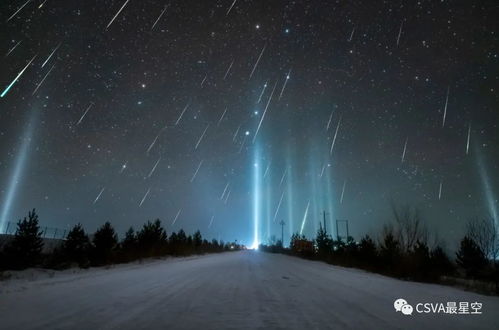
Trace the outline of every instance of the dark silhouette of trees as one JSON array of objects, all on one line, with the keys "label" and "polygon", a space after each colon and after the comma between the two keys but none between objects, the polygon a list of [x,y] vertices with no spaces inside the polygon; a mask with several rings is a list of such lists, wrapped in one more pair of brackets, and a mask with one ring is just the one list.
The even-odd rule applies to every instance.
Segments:
[{"label": "dark silhouette of trees", "polygon": [[23,269],[37,265],[40,261],[40,257],[42,252],[43,246],[42,232],[40,230],[38,219],[35,209],[28,213],[28,217],[18,221],[16,232],[12,240],[7,245],[5,248],[5,255],[6,261],[13,269]]},{"label": "dark silhouette of trees", "polygon": [[111,263],[114,258],[114,254],[118,245],[118,237],[114,229],[110,223],[107,222],[95,232],[93,238],[93,260],[96,265],[108,264]]},{"label": "dark silhouette of trees", "polygon": [[167,247],[167,236],[166,231],[162,228],[160,219],[156,219],[154,222],[148,221],[138,233],[137,236],[137,241],[138,247],[141,252],[141,257],[147,257],[158,256],[165,252]]},{"label": "dark silhouette of trees", "polygon": [[376,244],[369,235],[365,235],[361,240],[358,247],[358,256],[360,264],[365,268],[370,269],[375,269],[377,265],[378,250],[377,249]]},{"label": "dark silhouette of trees", "polygon": [[64,255],[66,261],[70,263],[77,263],[81,267],[89,267],[89,252],[91,247],[89,237],[85,232],[81,224],[78,223],[69,231],[65,241],[64,241],[62,251]]},{"label": "dark silhouette of trees", "polygon": [[465,272],[467,276],[473,278],[477,278],[481,276],[488,262],[484,253],[475,241],[466,235],[460,242],[460,247],[456,254],[456,262]]},{"label": "dark silhouette of trees", "polygon": [[319,228],[317,232],[317,235],[315,240],[317,251],[319,258],[328,258],[331,254],[333,250],[333,241],[330,235],[328,235],[326,231],[322,226],[322,224],[319,224]]}]

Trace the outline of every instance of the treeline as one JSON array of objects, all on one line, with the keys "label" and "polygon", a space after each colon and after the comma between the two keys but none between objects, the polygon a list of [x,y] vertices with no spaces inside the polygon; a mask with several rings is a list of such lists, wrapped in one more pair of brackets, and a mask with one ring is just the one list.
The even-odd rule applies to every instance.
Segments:
[{"label": "treeline", "polygon": [[367,234],[358,241],[350,236],[345,239],[333,238],[321,224],[314,240],[308,240],[304,235],[294,234],[291,238],[289,249],[284,249],[280,240],[273,244],[259,246],[263,251],[286,253],[306,258],[325,261],[329,263],[343,266],[359,268],[399,278],[427,282],[462,285],[471,289],[499,294],[499,263],[497,259],[499,250],[499,238],[492,218],[476,218],[468,221],[465,235],[461,240],[454,256],[447,255],[442,244],[437,243],[429,244],[428,231],[420,219],[419,214],[416,210],[406,207],[401,210],[394,209],[395,222],[384,227],[377,240]]},{"label": "treeline", "polygon": [[75,225],[68,233],[65,239],[51,251],[43,253],[44,241],[39,224],[38,216],[34,208],[23,220],[19,220],[15,235],[8,240],[0,249],[0,270],[17,270],[32,267],[39,267],[55,269],[62,269],[74,266],[86,267],[128,262],[144,258],[168,256],[186,256],[194,254],[211,253],[242,249],[238,244],[214,240],[210,241],[203,238],[199,230],[192,235],[188,235],[181,229],[177,233],[173,232],[168,236],[159,219],[145,223],[140,230],[135,231],[132,227],[126,232],[124,238],[120,241],[114,227],[108,222],[104,223],[91,237],[87,234],[81,224]]}]

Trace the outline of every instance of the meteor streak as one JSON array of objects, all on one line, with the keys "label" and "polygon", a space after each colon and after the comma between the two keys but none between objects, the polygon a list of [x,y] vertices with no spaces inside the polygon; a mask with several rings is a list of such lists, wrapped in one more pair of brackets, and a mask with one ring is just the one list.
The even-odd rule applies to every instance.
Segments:
[{"label": "meteor streak", "polygon": [[180,208],[173,220],[171,226],[173,226],[177,220],[180,214],[182,209]]},{"label": "meteor streak", "polygon": [[466,155],[468,155],[469,151],[470,138],[471,130],[471,121],[468,128],[467,140],[466,147]]},{"label": "meteor streak", "polygon": [[438,199],[440,200],[441,198],[442,191],[442,187],[443,183],[441,179],[439,187]]},{"label": "meteor streak", "polygon": [[9,50],[5,56],[6,57],[7,57],[21,44],[22,40],[21,40]]},{"label": "meteor streak", "polygon": [[284,195],[284,189],[281,195],[280,199],[273,218],[273,222],[277,221],[276,220],[276,218],[280,208]]},{"label": "meteor streak", "polygon": [[402,31],[403,26],[403,22],[402,20],[399,31],[397,38],[397,42],[396,44],[398,47],[400,39]]},{"label": "meteor streak", "polygon": [[88,106],[86,110],[80,118],[79,121],[75,124],[78,126],[82,121],[90,109],[93,105],[93,103],[89,103],[91,104]]},{"label": "meteor streak", "polygon": [[17,81],[22,75],[24,72],[26,70],[36,57],[38,55],[35,55],[28,63],[18,74],[15,78],[5,89],[0,96],[0,97],[4,97],[8,92],[11,88]]},{"label": "meteor streak", "polygon": [[213,214],[212,216],[209,223],[208,228],[210,228],[213,222],[215,216]]},{"label": "meteor streak", "polygon": [[261,102],[262,97],[268,85],[266,81],[265,83],[262,90],[258,100],[257,103],[257,104]]},{"label": "meteor streak", "polygon": [[226,107],[217,124],[217,126],[219,126],[224,117],[226,113],[228,108]]},{"label": "meteor streak", "polygon": [[344,180],[344,185],[343,183],[342,191],[340,199],[340,204],[342,204],[344,196],[346,185],[346,180]]},{"label": "meteor streak", "polygon": [[329,118],[328,123],[327,121],[326,131],[328,131],[331,123],[332,118],[334,111],[335,110],[333,110],[330,115]]},{"label": "meteor streak", "polygon": [[403,152],[401,158],[401,162],[403,163],[405,159],[406,149],[407,149],[408,137],[407,137],[404,145]]},{"label": "meteor streak", "polygon": [[150,178],[154,172],[159,163],[161,159],[161,157],[159,157],[159,158],[151,170],[148,176],[148,178]]},{"label": "meteor streak", "polygon": [[195,172],[190,181],[192,183],[196,177],[202,165],[204,160],[201,160]]},{"label": "meteor streak", "polygon": [[254,136],[253,139],[253,144],[255,141],[262,123],[265,117],[267,110],[272,98],[277,85],[277,81],[276,81],[271,94],[266,105],[264,112],[261,118]]},{"label": "meteor streak", "polygon": [[278,100],[280,100],[283,94],[288,81],[290,78],[290,76],[292,69],[290,69],[286,76],[281,92],[279,96]]},{"label": "meteor streak", "polygon": [[225,80],[231,69],[234,63],[234,59],[229,66],[224,76],[223,80]]},{"label": "meteor streak", "polygon": [[332,154],[335,143],[335,142],[337,138],[338,131],[341,123],[342,117],[340,117],[340,118],[337,125],[333,139],[330,149],[330,154]]},{"label": "meteor streak", "polygon": [[232,4],[226,13],[226,17],[228,15],[237,1],[238,0],[234,0]]},{"label": "meteor streak", "polygon": [[445,125],[447,110],[449,96],[450,86],[448,86],[446,100],[444,108],[444,110],[442,122],[442,129]]},{"label": "meteor streak", "polygon": [[310,204],[310,199],[307,204],[302,222],[300,231],[300,235],[304,234],[303,233],[304,228],[308,214],[308,212]]},{"label": "meteor streak", "polygon": [[126,0],[124,4],[122,6],[110,21],[106,27],[106,31],[107,30],[117,17],[125,7],[128,3],[131,0]]},{"label": "meteor streak", "polygon": [[175,126],[179,123],[184,114],[189,107],[190,105],[190,101],[184,108],[180,115],[175,123]]},{"label": "meteor streak", "polygon": [[348,40],[350,42],[351,42],[355,31],[355,27],[353,27],[352,31]]},{"label": "meteor streak", "polygon": [[101,189],[101,190],[95,199],[93,203],[94,204],[99,200],[101,196],[105,189],[105,187]]},{"label": "meteor streak", "polygon": [[229,187],[230,183],[231,182],[228,182],[225,187],[221,196],[220,195],[220,200],[223,200],[223,198],[228,187]]},{"label": "meteor streak", "polygon": [[139,205],[140,208],[146,199],[151,189],[152,188],[149,188],[143,197]]},{"label": "meteor streak", "polygon": [[158,22],[166,11],[168,7],[169,6],[165,6],[165,7],[159,16],[154,23],[151,28],[151,32],[152,31]]},{"label": "meteor streak", "polygon": [[211,124],[208,124],[200,137],[196,144],[195,149],[196,151],[198,147],[205,135],[210,125]]},{"label": "meteor streak", "polygon": [[55,66],[55,63],[51,68],[46,74],[40,82],[36,87],[32,94],[33,96],[36,93],[39,88],[43,83],[48,76],[51,72]]},{"label": "meteor streak", "polygon": [[52,51],[48,57],[43,63],[41,67],[43,68],[51,58],[61,45],[63,43],[59,43],[57,47]]},{"label": "meteor streak", "polygon": [[8,18],[6,22],[8,22],[20,12],[27,4],[31,2],[31,0],[27,0],[19,9],[18,7],[18,10]]},{"label": "meteor streak", "polygon": [[156,136],[155,138],[148,148],[146,152],[148,154],[155,144],[161,134],[167,127],[168,126],[166,126],[162,128]]},{"label": "meteor streak", "polygon": [[255,64],[254,65],[254,66],[249,77],[250,80],[255,70],[258,65],[259,62],[266,48],[266,44],[265,44],[261,51],[261,52]]}]

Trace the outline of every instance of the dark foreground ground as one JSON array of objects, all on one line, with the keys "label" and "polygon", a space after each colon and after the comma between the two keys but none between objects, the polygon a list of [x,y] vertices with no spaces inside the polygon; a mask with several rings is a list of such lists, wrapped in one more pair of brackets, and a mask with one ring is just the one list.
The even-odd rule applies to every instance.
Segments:
[{"label": "dark foreground ground", "polygon": [[[356,270],[347,269],[287,256],[250,251],[243,251],[181,259],[171,259],[140,264],[123,265],[110,269],[96,269],[72,273],[68,271],[52,274],[24,271],[15,279],[0,282],[0,329],[328,329],[499,329],[499,297],[489,297],[444,286],[406,282]],[[413,315],[404,315],[394,310],[393,303],[396,298],[403,298],[414,307],[419,303],[442,303],[453,302],[482,303],[481,315],[420,314],[414,310]]]}]

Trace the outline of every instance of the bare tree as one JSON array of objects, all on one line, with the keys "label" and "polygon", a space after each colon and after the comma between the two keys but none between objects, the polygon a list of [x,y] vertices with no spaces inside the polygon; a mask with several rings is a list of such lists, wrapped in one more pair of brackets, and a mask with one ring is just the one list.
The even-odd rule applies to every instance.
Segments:
[{"label": "bare tree", "polygon": [[395,219],[394,228],[397,237],[401,244],[403,249],[407,252],[412,250],[415,245],[418,241],[427,244],[428,240],[428,231],[424,223],[421,218],[419,210],[415,207],[411,207],[410,205],[403,205],[402,207],[398,207],[392,202],[392,211]]},{"label": "bare tree", "polygon": [[490,216],[482,217],[477,216],[469,219],[466,225],[466,235],[472,239],[480,248],[487,258],[494,260],[496,260],[499,254],[499,235],[498,230],[495,224],[494,218]]}]

